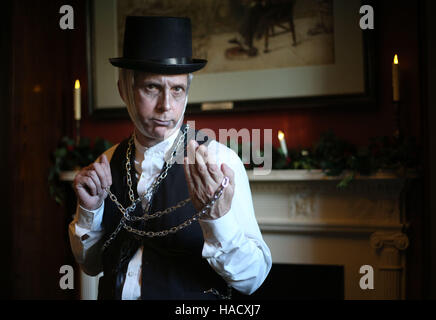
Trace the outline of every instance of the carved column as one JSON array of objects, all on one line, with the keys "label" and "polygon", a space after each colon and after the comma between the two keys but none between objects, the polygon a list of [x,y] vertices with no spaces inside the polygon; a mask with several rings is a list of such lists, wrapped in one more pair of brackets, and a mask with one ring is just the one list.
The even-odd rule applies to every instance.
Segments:
[{"label": "carved column", "polygon": [[[376,283],[375,281],[375,288],[378,292],[379,299],[402,299],[404,295],[404,271],[403,255],[402,251],[406,250],[409,244],[409,239],[404,233],[398,232],[375,232],[370,237],[370,243],[372,248],[376,249],[380,259],[380,263],[378,266],[378,278]],[[383,285],[377,285],[377,282],[381,282]],[[379,292],[378,288],[381,288]]]}]

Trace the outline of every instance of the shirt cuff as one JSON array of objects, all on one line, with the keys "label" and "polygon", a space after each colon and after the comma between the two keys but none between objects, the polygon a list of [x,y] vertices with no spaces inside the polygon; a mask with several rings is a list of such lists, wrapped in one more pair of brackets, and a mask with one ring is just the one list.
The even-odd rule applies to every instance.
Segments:
[{"label": "shirt cuff", "polygon": [[230,243],[239,235],[240,229],[235,215],[234,210],[231,210],[223,216],[217,219],[203,220],[199,218],[199,223],[202,229],[205,242],[215,245],[219,247],[224,248],[226,243]]},{"label": "shirt cuff", "polygon": [[97,231],[101,230],[101,225],[104,209],[104,201],[101,206],[98,208],[94,210],[88,210],[79,205],[78,204],[77,213],[77,226],[81,228],[86,229],[90,231]]}]

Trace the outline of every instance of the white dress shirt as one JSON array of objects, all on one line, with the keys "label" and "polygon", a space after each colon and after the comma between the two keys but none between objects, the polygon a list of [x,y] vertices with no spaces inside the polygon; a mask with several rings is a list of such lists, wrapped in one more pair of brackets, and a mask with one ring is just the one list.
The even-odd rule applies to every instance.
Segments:
[{"label": "white dress shirt", "polygon": [[[238,291],[247,294],[253,293],[263,282],[270,270],[272,262],[270,251],[262,237],[255,217],[250,188],[245,169],[240,159],[235,152],[214,140],[208,144],[208,153],[214,157],[218,166],[225,162],[235,173],[235,189],[231,207],[228,213],[218,219],[210,220],[199,220],[204,239],[202,255],[213,269],[229,284]],[[101,224],[104,210],[104,201],[100,208],[90,211],[78,206],[75,216],[69,227],[70,240],[73,254],[85,273],[94,276],[102,271],[100,253],[104,231]],[[135,169],[138,180],[137,191],[139,195],[143,194],[159,174],[164,164],[164,159],[173,144],[178,132],[175,132],[171,137],[149,148],[142,146],[135,138]],[[140,247],[129,263],[122,292],[122,299],[129,300],[140,299],[141,293],[141,270],[143,247]],[[109,161],[117,145],[109,149],[105,153]]]}]

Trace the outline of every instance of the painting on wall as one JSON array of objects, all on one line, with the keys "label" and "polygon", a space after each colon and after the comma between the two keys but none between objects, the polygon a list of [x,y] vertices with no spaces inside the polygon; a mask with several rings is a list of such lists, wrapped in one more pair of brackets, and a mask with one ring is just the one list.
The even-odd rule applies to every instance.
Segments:
[{"label": "painting on wall", "polygon": [[203,104],[231,102],[231,110],[261,108],[268,100],[270,107],[276,101],[286,100],[289,107],[296,101],[306,101],[322,105],[321,97],[330,97],[368,96],[368,77],[367,48],[364,44],[363,34],[358,25],[358,16],[360,1],[352,0],[94,0],[90,6],[90,52],[94,92],[93,109],[119,109],[123,102],[113,93],[118,71],[109,64],[108,58],[122,56],[125,17],[134,15],[190,17],[192,23],[193,57],[208,60],[206,67],[196,73],[191,88],[188,112],[200,111]]},{"label": "painting on wall", "polygon": [[190,17],[192,23],[193,49],[193,56],[201,59],[205,59],[209,61],[205,68],[197,73],[201,74],[268,69],[316,65],[328,65],[334,63],[333,0],[307,0],[303,1],[289,0],[244,0],[240,1],[230,0],[205,0],[201,1],[189,0],[133,0],[129,1],[117,0],[118,52],[122,53],[125,17],[129,15],[172,16]]}]

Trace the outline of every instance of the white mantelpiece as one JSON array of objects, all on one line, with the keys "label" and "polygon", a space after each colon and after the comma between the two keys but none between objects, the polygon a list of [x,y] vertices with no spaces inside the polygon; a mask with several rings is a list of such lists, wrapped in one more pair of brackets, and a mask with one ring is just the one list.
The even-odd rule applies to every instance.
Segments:
[{"label": "white mantelpiece", "polygon": [[[268,175],[253,175],[253,171],[248,171],[256,216],[264,238],[271,250],[274,263],[337,265],[344,266],[345,299],[400,299],[405,297],[405,262],[404,253],[408,245],[408,238],[403,232],[407,226],[402,215],[400,193],[406,180],[389,173],[379,173],[370,177],[359,176],[343,190],[336,187],[342,177],[327,177],[319,170],[274,170]],[[374,271],[374,290],[362,290],[359,285],[360,278],[364,275],[358,272],[363,265],[371,265]]]}]

